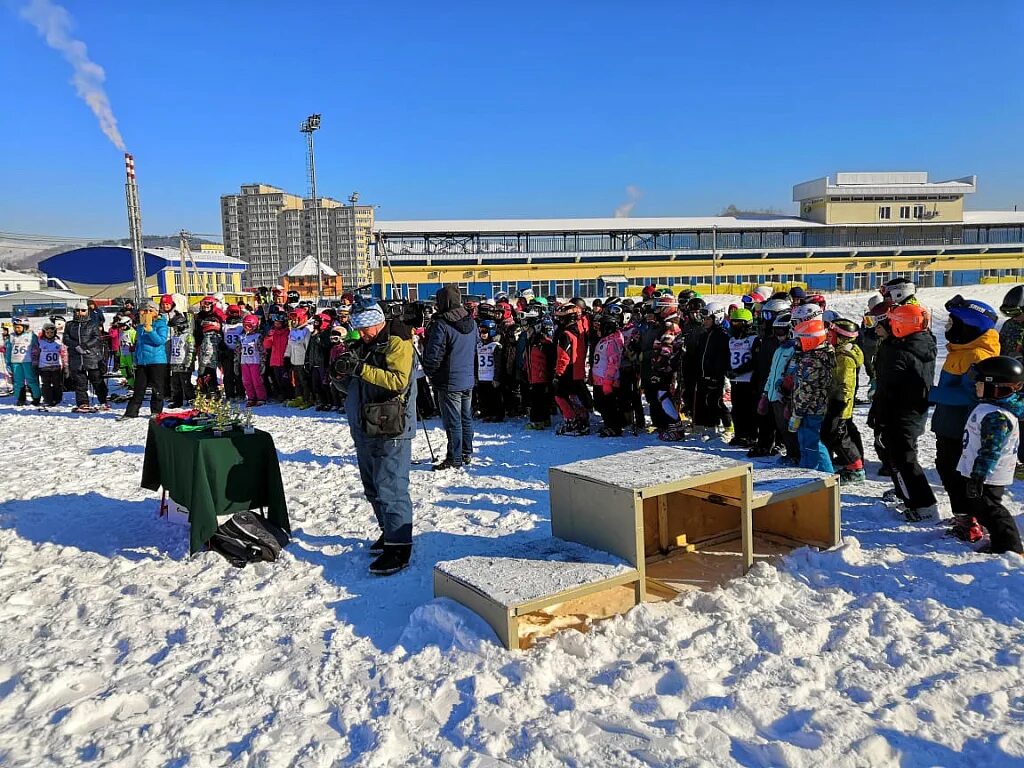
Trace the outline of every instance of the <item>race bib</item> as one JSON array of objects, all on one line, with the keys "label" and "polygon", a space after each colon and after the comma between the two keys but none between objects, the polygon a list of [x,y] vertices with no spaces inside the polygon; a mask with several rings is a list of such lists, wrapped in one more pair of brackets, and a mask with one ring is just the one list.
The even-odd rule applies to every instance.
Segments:
[{"label": "race bib", "polygon": [[260,352],[258,344],[255,341],[241,342],[241,350],[242,362],[246,364],[258,364],[260,361]]},{"label": "race bib", "polygon": [[30,346],[30,342],[14,341],[16,342],[12,342],[12,362],[25,362],[27,359]]},{"label": "race bib", "polygon": [[49,351],[42,354],[42,363],[44,367],[55,367],[59,365],[60,361],[60,354],[57,352]]},{"label": "race bib", "polygon": [[170,353],[170,362],[175,365],[182,365],[185,361],[185,339],[182,335],[171,338]]}]

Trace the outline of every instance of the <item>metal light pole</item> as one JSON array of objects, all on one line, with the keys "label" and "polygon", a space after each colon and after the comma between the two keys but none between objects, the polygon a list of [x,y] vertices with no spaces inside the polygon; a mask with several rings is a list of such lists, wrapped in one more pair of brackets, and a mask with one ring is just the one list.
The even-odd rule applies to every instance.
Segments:
[{"label": "metal light pole", "polygon": [[321,300],[323,291],[321,270],[322,248],[320,222],[320,208],[317,197],[314,146],[313,133],[320,128],[321,115],[317,114],[311,114],[300,124],[300,132],[306,134],[307,142],[307,169],[310,191],[313,207],[315,235],[316,272],[317,286],[317,302]]},{"label": "metal light pole", "polygon": [[717,261],[718,257],[717,252],[717,225],[713,225],[712,230],[712,288],[711,293],[714,294],[717,292]]}]

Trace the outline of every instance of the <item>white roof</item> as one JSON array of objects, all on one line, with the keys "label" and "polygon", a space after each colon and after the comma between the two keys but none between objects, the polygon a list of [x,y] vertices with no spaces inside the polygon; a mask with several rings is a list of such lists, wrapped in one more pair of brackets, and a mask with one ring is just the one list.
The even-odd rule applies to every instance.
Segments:
[{"label": "white roof", "polygon": [[0,280],[19,280],[41,282],[45,282],[46,277],[10,270],[0,268]]},{"label": "white roof", "polygon": [[861,172],[857,173],[841,172],[834,174],[834,180],[828,176],[798,184],[793,187],[793,201],[799,201],[842,195],[867,195],[878,196],[901,195],[943,194],[968,194],[976,191],[976,176],[969,176],[956,179],[937,182],[928,182],[927,172]]},{"label": "white roof", "polygon": [[432,233],[551,233],[585,231],[628,231],[643,232],[673,230],[692,230],[718,228],[731,229],[815,228],[825,225],[790,216],[765,214],[744,216],[668,217],[631,218],[625,217],[549,219],[442,220],[377,221],[376,229],[388,235]]},{"label": "white roof", "polygon": [[[291,277],[315,277],[317,273],[317,259],[312,255],[306,257],[297,263],[284,274],[284,276]],[[337,275],[336,271],[326,264],[321,261],[319,265],[321,274],[325,276],[333,277]]]},{"label": "white roof", "polygon": [[[228,265],[234,265],[247,268],[247,263],[239,259],[227,256],[223,251],[193,250],[191,254],[191,259],[196,262],[217,263]],[[169,263],[176,264],[180,263],[180,252],[178,248],[168,247],[145,248],[145,252],[158,257]]]},{"label": "white roof", "polygon": [[[378,221],[376,228],[382,234],[393,237],[405,234],[490,234],[551,233],[593,231],[633,231],[638,232],[691,230],[706,230],[716,227],[722,230],[807,229],[834,225],[826,225],[796,217],[767,215],[759,216],[752,215],[737,217],[728,216],[696,217],[542,219],[446,220]],[[993,224],[1024,225],[1024,211],[964,211],[964,225]],[[906,226],[909,222],[864,222],[842,226]],[[913,225],[947,226],[959,222],[939,221],[913,221]]]},{"label": "white roof", "polygon": [[963,223],[976,225],[981,224],[991,224],[1024,225],[1024,211],[964,211]]}]

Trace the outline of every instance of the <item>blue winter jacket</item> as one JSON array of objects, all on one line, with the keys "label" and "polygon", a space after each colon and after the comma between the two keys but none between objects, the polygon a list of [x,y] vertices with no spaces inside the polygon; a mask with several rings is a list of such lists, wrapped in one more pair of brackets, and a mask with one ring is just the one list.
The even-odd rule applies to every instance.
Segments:
[{"label": "blue winter jacket", "polygon": [[168,363],[167,343],[169,331],[166,318],[160,314],[154,321],[150,331],[145,330],[141,325],[136,328],[136,344],[134,354],[135,362],[137,366]]},{"label": "blue winter jacket", "polygon": [[476,352],[478,342],[477,325],[461,307],[433,319],[427,329],[426,340],[422,356],[422,365],[434,387],[449,391],[462,391],[472,389],[475,383]]},{"label": "blue winter jacket", "polygon": [[767,394],[770,402],[780,402],[785,399],[781,389],[781,384],[787,368],[795,353],[795,342],[791,339],[782,343],[774,353],[771,366],[762,393]]}]

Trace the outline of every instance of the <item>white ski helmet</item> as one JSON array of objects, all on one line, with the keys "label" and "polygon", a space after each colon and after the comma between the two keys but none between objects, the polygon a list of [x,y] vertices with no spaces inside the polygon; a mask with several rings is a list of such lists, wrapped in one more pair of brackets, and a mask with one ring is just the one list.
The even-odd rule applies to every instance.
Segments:
[{"label": "white ski helmet", "polygon": [[716,325],[720,325],[726,317],[727,309],[725,305],[718,302],[709,302],[704,309],[704,314],[705,318],[711,318]]},{"label": "white ski helmet", "polygon": [[867,303],[867,308],[869,312],[876,306],[884,302],[884,297],[879,293],[876,292],[868,296]]},{"label": "white ski helmet", "polygon": [[765,302],[762,306],[762,314],[765,312],[780,313],[785,312],[789,312],[791,308],[791,302],[787,300],[777,299],[773,299]]},{"label": "white ski helmet", "polygon": [[822,317],[823,311],[818,304],[808,304],[800,305],[792,309],[791,316],[791,324],[795,327],[800,324],[809,320]]},{"label": "white ski helmet", "polygon": [[916,294],[916,286],[913,282],[903,279],[897,278],[886,282],[883,293],[890,299],[893,304],[903,304]]},{"label": "white ski helmet", "polygon": [[759,285],[753,292],[762,296],[764,301],[766,302],[774,295],[774,291],[771,287],[764,285]]}]

